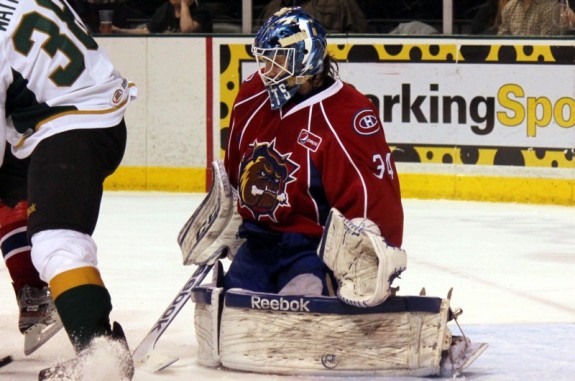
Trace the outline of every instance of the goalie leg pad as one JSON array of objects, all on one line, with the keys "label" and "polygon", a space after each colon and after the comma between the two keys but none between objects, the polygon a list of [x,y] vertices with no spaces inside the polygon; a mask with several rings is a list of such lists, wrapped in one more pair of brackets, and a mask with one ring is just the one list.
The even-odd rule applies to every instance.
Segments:
[{"label": "goalie leg pad", "polygon": [[376,234],[369,229],[356,225],[351,221],[347,219],[336,209],[332,208],[327,220],[323,237],[318,248],[318,254],[324,262],[333,272],[339,284],[338,297],[346,303],[360,307],[374,306],[385,301],[391,294],[391,283],[407,268],[407,256],[404,250],[387,245],[384,238]]},{"label": "goalie leg pad", "polygon": [[209,367],[217,367],[221,365],[219,357],[219,330],[222,300],[223,298],[223,288],[210,285],[196,287],[192,292],[192,298],[195,302],[194,319],[194,324],[198,348],[197,360],[199,364]]},{"label": "goalie leg pad", "polygon": [[333,297],[307,297],[299,295],[283,295],[253,292],[232,288],[226,294],[221,320],[220,339],[220,360],[223,366],[233,369],[261,373],[331,376],[362,376],[371,375],[394,376],[426,376],[439,374],[443,342],[446,330],[449,305],[449,300],[432,297],[393,297],[376,307],[359,308],[348,305]]}]

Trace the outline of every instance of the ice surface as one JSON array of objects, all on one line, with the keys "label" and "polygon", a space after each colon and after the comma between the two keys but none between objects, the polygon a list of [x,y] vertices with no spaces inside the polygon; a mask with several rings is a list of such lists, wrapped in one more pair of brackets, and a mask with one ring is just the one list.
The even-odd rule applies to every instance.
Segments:
[{"label": "ice surface", "polygon": [[[408,254],[408,268],[397,283],[401,295],[416,294],[425,286],[428,295],[445,296],[450,288],[454,288],[452,305],[464,309],[459,322],[472,341],[489,343],[490,347],[464,374],[466,379],[508,381],[573,380],[575,370],[575,207],[449,201],[405,200],[405,232],[404,247]],[[95,236],[99,249],[100,270],[113,298],[112,318],[121,322],[134,349],[195,269],[183,265],[176,239],[179,230],[202,199],[204,194],[107,192],[104,197],[100,220]],[[196,344],[193,325],[193,303],[188,303],[158,343],[155,349],[164,354],[178,356],[181,360],[157,375],[136,370],[135,381],[176,380],[223,380],[254,381],[267,380],[347,380],[351,378],[273,376],[202,367],[196,364]],[[0,370],[0,381],[36,380],[38,370],[75,355],[63,330],[38,351],[27,357],[23,353],[23,338],[17,329],[17,306],[5,265],[0,267],[0,357],[11,354],[16,361]],[[364,376],[361,380],[377,379]],[[453,332],[458,327],[450,325]]]}]

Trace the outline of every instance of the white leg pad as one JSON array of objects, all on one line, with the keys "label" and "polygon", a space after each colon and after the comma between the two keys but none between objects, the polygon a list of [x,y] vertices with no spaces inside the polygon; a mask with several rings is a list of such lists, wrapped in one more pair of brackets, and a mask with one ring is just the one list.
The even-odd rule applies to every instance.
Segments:
[{"label": "white leg pad", "polygon": [[233,289],[227,292],[221,318],[220,341],[220,360],[223,366],[233,369],[261,373],[331,376],[363,376],[370,375],[393,376],[427,376],[439,374],[449,308],[449,300],[430,297],[393,297],[376,307],[358,308],[345,304],[335,297],[310,297],[257,293]]},{"label": "white leg pad", "polygon": [[223,288],[211,286],[200,286],[192,291],[192,298],[195,302],[194,321],[195,330],[198,347],[197,360],[200,365],[211,367],[216,367],[221,365],[219,358],[219,335],[220,313],[220,302]]},{"label": "white leg pad", "polygon": [[32,236],[32,248],[31,255],[32,261],[39,273],[42,280],[49,283],[57,274],[74,269],[84,267],[97,267],[97,247],[91,236],[76,231],[59,229],[41,231]]}]

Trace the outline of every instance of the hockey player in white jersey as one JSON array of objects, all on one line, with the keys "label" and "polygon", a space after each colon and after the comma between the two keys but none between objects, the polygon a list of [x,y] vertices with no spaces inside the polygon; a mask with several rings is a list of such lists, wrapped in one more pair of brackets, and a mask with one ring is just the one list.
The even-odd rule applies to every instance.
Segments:
[{"label": "hockey player in white jersey", "polygon": [[[65,0],[0,0],[0,157],[4,156],[5,142],[10,143],[13,155],[20,159],[28,158],[27,182],[28,212],[28,238],[32,246],[32,260],[42,279],[49,284],[54,302],[65,329],[77,353],[76,358],[40,372],[40,380],[80,380],[85,378],[122,380],[132,378],[134,370],[126,339],[119,324],[110,325],[111,298],[97,267],[97,248],[92,236],[97,223],[105,178],[115,171],[123,157],[127,136],[124,115],[127,106],[136,95],[136,87],[118,73]],[[90,365],[90,357],[103,351],[109,355],[106,364]]]}]

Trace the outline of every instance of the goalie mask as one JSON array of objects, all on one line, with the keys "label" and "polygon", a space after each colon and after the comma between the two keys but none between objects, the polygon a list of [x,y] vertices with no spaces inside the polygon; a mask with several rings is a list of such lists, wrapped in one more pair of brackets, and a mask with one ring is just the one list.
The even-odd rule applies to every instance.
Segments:
[{"label": "goalie mask", "polygon": [[260,68],[259,73],[269,93],[272,109],[279,109],[297,93],[300,87],[306,80],[323,71],[324,59],[327,53],[326,33],[322,26],[314,19],[300,8],[284,8],[277,12],[261,27],[256,36],[252,52],[256,59]]}]

